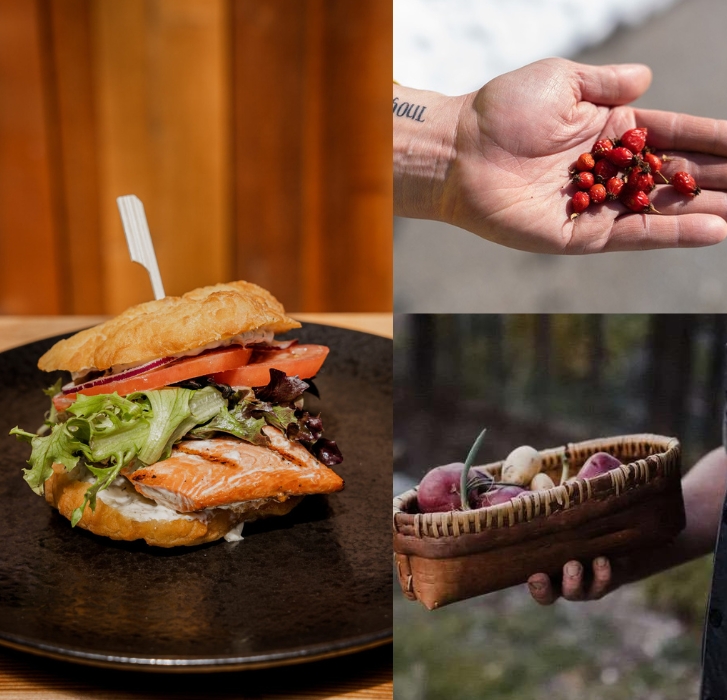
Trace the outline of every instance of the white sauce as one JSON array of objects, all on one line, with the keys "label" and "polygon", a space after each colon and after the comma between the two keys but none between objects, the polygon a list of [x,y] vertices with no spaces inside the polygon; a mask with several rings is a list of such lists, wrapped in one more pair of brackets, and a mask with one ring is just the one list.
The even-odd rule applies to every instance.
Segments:
[{"label": "white sauce", "polygon": [[[176,511],[143,496],[136,491],[131,483],[124,476],[118,476],[107,489],[100,491],[97,496],[98,500],[114,508],[124,516],[139,522],[154,520],[164,521],[181,520],[207,520],[208,516],[206,513],[194,514],[184,514]],[[94,476],[83,480],[92,483],[94,480]]]},{"label": "white sauce", "polygon": [[[97,494],[97,499],[115,509],[127,518],[140,522],[155,520],[162,521],[185,520],[199,520],[206,523],[215,509],[209,509],[192,513],[181,513],[138,493],[129,480],[122,476],[118,476],[108,487]],[[258,509],[273,499],[255,499],[247,501],[221,506],[222,509],[227,509],[242,513]],[[244,526],[244,521],[233,527],[223,538],[229,542],[236,542],[244,539],[241,534]],[[96,479],[87,469],[80,480],[92,484]]]},{"label": "white sauce", "polygon": [[231,529],[223,538],[228,542],[236,542],[240,541],[244,539],[241,535],[245,522],[243,521]]}]

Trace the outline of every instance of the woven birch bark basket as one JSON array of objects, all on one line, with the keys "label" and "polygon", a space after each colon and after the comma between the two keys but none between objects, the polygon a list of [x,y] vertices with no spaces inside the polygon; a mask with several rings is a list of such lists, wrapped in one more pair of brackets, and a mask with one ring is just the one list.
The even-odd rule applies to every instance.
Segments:
[{"label": "woven birch bark basket", "polygon": [[[416,487],[394,499],[393,518],[395,562],[399,581],[406,598],[417,600],[430,609],[525,582],[529,576],[540,571],[557,577],[568,560],[576,559],[587,563],[599,554],[614,557],[668,543],[686,526],[681,484],[681,449],[677,439],[648,433],[596,439],[541,451],[542,469],[557,485],[549,490],[527,491],[508,502],[479,509],[424,514],[418,511]],[[574,476],[589,457],[597,452],[608,452],[623,462],[622,466],[594,478],[579,478],[560,485],[564,454]],[[483,466],[498,482],[503,461]]]}]

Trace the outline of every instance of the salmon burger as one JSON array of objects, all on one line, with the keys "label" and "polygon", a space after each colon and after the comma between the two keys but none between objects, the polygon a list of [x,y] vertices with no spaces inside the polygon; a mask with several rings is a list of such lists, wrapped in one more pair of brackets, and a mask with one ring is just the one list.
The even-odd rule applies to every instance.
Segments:
[{"label": "salmon burger", "polygon": [[154,546],[196,545],[219,539],[238,540],[245,521],[288,513],[305,495],[333,493],[343,488],[343,480],[329,468],[343,460],[336,443],[323,437],[321,417],[306,410],[303,393],[316,391],[312,381],[329,353],[326,346],[298,344],[295,340],[276,341],[274,335],[301,327],[269,292],[251,283],[240,281],[197,289],[180,297],[168,297],[134,306],[117,317],[59,342],[41,357],[37,366],[44,371],[64,370],[71,373],[71,382],[60,381],[46,391],[52,401],[43,426],[34,434],[15,427],[10,433],[31,444],[32,452],[23,476],[31,488],[75,525],[117,540],[142,539]]}]

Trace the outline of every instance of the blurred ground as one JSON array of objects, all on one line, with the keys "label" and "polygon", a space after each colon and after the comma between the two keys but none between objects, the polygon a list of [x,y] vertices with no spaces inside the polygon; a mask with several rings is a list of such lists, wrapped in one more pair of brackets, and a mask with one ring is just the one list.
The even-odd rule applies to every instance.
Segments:
[{"label": "blurred ground", "polygon": [[[530,312],[727,312],[727,242],[709,248],[608,254],[578,257],[547,256],[514,251],[483,240],[463,230],[435,222],[401,219],[395,220],[395,310],[399,312],[490,312],[507,313]],[[650,19],[645,26],[619,30],[601,45],[571,58],[585,63],[643,62],[651,66],[655,77],[649,92],[635,104],[643,107],[684,112],[727,120],[727,44],[723,36],[727,21],[727,4],[720,0],[690,0]],[[515,289],[512,279],[520,281]]]},{"label": "blurred ground", "polygon": [[[699,629],[668,614],[645,608],[646,592],[635,586],[624,587],[600,601],[584,604],[561,602],[545,609],[532,602],[522,586],[432,611],[395,594],[394,607],[396,626],[394,653],[394,684],[396,700],[512,700],[694,700],[699,684]],[[675,571],[688,575],[689,569],[682,568]]]}]

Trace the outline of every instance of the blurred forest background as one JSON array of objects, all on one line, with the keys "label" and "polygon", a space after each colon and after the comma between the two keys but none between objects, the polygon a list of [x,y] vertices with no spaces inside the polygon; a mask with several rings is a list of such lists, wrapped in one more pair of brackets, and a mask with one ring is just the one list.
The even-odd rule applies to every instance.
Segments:
[{"label": "blurred forest background", "polygon": [[115,197],[135,193],[143,200],[167,294],[178,294],[202,285],[243,278],[267,287],[292,311],[390,311],[392,291],[392,223],[391,120],[381,106],[389,97],[392,55],[391,4],[353,3],[346,0],[3,0],[0,4],[0,314],[111,314],[153,297],[145,270],[129,261]]},{"label": "blurred forest background", "polygon": [[[727,320],[723,315],[541,315],[396,315],[395,320],[395,491],[400,492],[417,482],[431,467],[464,459],[474,438],[485,425],[489,430],[477,462],[496,462],[521,443],[544,449],[583,439],[649,431],[678,437],[684,446],[683,471],[721,442]],[[547,609],[536,605],[522,586],[429,612],[395,592],[395,691],[397,700],[458,700],[468,698],[558,698],[684,700],[697,695],[702,625],[711,573],[711,559],[705,558],[635,585],[626,587],[593,604],[559,603]]]}]

